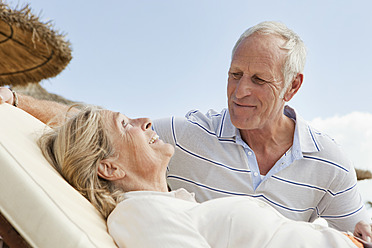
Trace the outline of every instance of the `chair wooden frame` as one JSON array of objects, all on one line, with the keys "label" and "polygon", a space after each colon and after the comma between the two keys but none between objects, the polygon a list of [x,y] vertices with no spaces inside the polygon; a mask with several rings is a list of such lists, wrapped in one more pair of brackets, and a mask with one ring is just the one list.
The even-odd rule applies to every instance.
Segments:
[{"label": "chair wooden frame", "polygon": [[4,247],[9,246],[7,247],[14,248],[12,247],[27,248],[31,248],[31,247],[26,241],[18,232],[7,220],[0,212],[0,235],[5,243],[6,244]]}]

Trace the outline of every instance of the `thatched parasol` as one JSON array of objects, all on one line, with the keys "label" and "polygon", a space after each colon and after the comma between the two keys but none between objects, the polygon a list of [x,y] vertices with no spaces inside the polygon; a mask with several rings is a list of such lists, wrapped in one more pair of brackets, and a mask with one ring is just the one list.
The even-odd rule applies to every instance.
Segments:
[{"label": "thatched parasol", "polygon": [[43,23],[39,21],[39,18],[31,13],[31,9],[28,5],[18,10],[12,10],[5,4],[3,0],[0,0],[0,85],[9,85],[16,86],[25,85],[29,83],[37,83],[44,79],[56,76],[65,68],[72,58],[71,53],[70,43],[64,40],[64,36],[54,31],[50,22]]},{"label": "thatched parasol", "polygon": [[361,180],[372,179],[372,172],[368,170],[356,169],[355,169],[358,181],[359,180]]}]

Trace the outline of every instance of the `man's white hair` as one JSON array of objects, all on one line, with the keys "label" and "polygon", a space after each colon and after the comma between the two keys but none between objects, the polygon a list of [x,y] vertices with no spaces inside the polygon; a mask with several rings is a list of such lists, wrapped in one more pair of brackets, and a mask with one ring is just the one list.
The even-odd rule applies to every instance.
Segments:
[{"label": "man's white hair", "polygon": [[295,32],[291,30],[285,25],[279,22],[270,21],[266,21],[258,24],[246,30],[240,37],[236,43],[232,51],[232,56],[234,55],[237,48],[242,40],[256,33],[265,34],[272,34],[277,35],[284,39],[285,41],[284,45],[280,48],[287,50],[287,56],[285,60],[284,64],[282,68],[282,72],[284,77],[284,87],[281,93],[280,97],[284,97],[284,95],[291,83],[298,73],[303,73],[305,65],[306,59],[306,48],[304,43],[301,39]]}]

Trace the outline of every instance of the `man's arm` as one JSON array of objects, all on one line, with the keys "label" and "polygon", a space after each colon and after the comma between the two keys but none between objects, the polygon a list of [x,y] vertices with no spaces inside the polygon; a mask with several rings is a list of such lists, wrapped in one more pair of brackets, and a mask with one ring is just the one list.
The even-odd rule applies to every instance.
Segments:
[{"label": "man's arm", "polygon": [[[36,99],[30,96],[25,95],[17,93],[18,103],[17,107],[27,112],[44,123],[51,125],[57,125],[63,121],[65,114],[69,108],[69,106],[55,102],[51,101],[43,100]],[[6,103],[14,105],[15,101],[14,96],[11,90],[5,87],[0,87],[0,103]]]},{"label": "man's arm", "polygon": [[[348,172],[344,173],[337,178],[329,189],[329,193],[324,196],[320,204],[318,205],[319,209],[320,217],[326,219],[330,227],[334,228],[340,231],[359,233],[356,236],[365,238],[371,234],[371,230],[365,226],[357,223],[361,221],[367,223],[371,223],[371,218],[368,213],[359,192],[354,167],[350,164],[344,161],[343,166],[349,170]],[[358,227],[358,231],[354,229]]]}]

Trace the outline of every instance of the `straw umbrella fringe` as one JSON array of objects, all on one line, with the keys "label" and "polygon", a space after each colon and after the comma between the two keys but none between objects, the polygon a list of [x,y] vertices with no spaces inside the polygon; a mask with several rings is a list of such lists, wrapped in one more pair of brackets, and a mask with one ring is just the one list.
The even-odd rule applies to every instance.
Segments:
[{"label": "straw umbrella fringe", "polygon": [[0,0],[0,85],[25,85],[32,82],[36,83],[44,79],[56,76],[65,68],[72,58],[71,53],[71,46],[69,42],[64,40],[65,36],[54,30],[50,21],[44,23],[39,20],[39,17],[31,13],[31,8],[27,5],[17,10],[13,10],[6,5],[3,0]]}]

